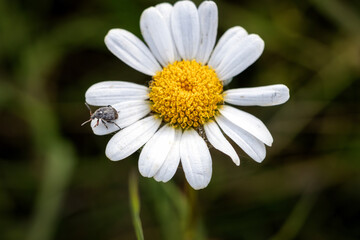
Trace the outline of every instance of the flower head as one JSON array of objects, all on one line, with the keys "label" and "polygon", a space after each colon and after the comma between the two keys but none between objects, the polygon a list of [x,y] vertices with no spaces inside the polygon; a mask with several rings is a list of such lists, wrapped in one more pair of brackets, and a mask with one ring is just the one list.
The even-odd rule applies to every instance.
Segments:
[{"label": "flower head", "polygon": [[181,162],[187,180],[194,189],[204,188],[209,184],[212,173],[212,160],[206,141],[215,148],[229,156],[237,166],[241,161],[232,146],[225,137],[224,133],[257,162],[261,162],[265,157],[266,153],[265,145],[271,146],[273,139],[265,125],[258,119],[252,115],[226,104],[242,106],[268,106],[281,104],[289,100],[289,89],[281,84],[262,87],[235,89],[223,91],[223,86],[229,84],[232,78],[250,66],[261,54],[264,48],[264,41],[257,34],[249,34],[241,27],[234,27],[226,31],[215,47],[218,19],[217,5],[211,1],[205,1],[198,8],[190,1],[179,1],[173,6],[166,2],[147,9],[141,15],[140,24],[142,35],[147,45],[128,31],[121,29],[111,29],[104,39],[109,50],[121,60],[133,68],[152,77],[148,87],[124,81],[110,81],[97,83],[89,88],[85,95],[87,103],[97,106],[110,105],[119,112],[113,124],[97,124],[96,118],[91,123],[94,133],[100,135],[118,131],[110,140],[106,148],[106,154],[108,158],[115,161],[124,159],[142,147],[139,159],[139,172],[146,177],[153,177],[158,181],[167,182],[172,178]]}]

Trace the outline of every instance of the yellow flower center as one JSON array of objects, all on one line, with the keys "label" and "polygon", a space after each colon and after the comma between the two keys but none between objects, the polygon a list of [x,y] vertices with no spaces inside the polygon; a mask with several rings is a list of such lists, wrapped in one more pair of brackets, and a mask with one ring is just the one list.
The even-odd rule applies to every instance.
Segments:
[{"label": "yellow flower center", "polygon": [[223,102],[223,98],[222,94],[223,88],[222,82],[218,78],[214,70],[195,61],[184,60],[179,62],[175,62],[164,67],[162,71],[157,72],[150,84],[150,100],[153,102],[151,108],[153,112],[159,114],[163,121],[169,123],[175,127],[180,126],[184,129],[190,127],[198,127],[204,124],[206,121],[214,116],[218,110],[218,105]]}]

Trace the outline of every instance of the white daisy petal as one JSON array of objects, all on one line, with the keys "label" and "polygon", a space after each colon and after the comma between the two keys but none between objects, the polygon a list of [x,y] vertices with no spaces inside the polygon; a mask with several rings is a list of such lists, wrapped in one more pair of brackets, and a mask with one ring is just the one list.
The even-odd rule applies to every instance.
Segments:
[{"label": "white daisy petal", "polygon": [[209,184],[212,174],[212,162],[210,153],[207,146],[205,142],[198,134],[194,129],[190,128],[183,133],[180,144],[180,153],[182,166],[185,173],[185,176],[189,184],[196,190],[204,188]]},{"label": "white daisy petal", "polygon": [[196,7],[194,3],[190,1],[178,1],[174,6],[173,11],[171,17],[171,24],[173,37],[180,57],[186,60],[191,60],[195,59],[198,49],[200,41],[200,26],[198,12]]},{"label": "white daisy petal", "polygon": [[133,101],[127,101],[112,105],[112,107],[113,107],[119,111],[118,116],[118,118],[116,122],[121,128],[124,128],[134,123],[145,116],[150,113],[151,109],[149,101],[137,100]]},{"label": "white daisy petal", "polygon": [[119,81],[103,81],[105,82],[100,82],[93,85],[86,91],[85,96],[86,102],[91,105],[96,106],[103,106],[112,105],[120,102],[132,100],[144,100],[149,98],[148,93],[149,95],[149,90],[147,87],[139,85],[134,83]]},{"label": "white daisy petal", "polygon": [[225,53],[227,53],[227,51],[231,51],[231,47],[235,44],[240,41],[248,35],[247,31],[244,28],[237,26],[229,29],[222,35],[211,55],[208,65],[215,69],[219,66],[223,58]]},{"label": "white daisy petal", "polygon": [[155,133],[152,137],[145,145],[141,152],[138,165],[140,173],[145,177],[153,177],[158,171],[163,164],[167,156],[170,151],[172,146],[175,141],[175,129],[168,125],[164,125],[160,130]]},{"label": "white daisy petal", "polygon": [[200,43],[196,59],[199,62],[206,64],[214,47],[216,39],[218,23],[218,10],[215,2],[209,1],[204,1],[199,7],[198,11],[200,23]]},{"label": "white daisy petal", "polygon": [[224,153],[229,156],[230,156],[234,163],[238,166],[240,165],[240,161],[239,157],[234,149],[221,132],[221,131],[218,126],[214,121],[210,120],[204,125],[205,132],[207,138],[213,147]]},{"label": "white daisy petal", "polygon": [[230,106],[224,105],[219,109],[219,110],[221,114],[222,115],[231,122],[249,133],[267,145],[270,146],[272,145],[273,139],[269,131],[266,127],[263,122],[254,116],[248,113]]},{"label": "white daisy petal", "polygon": [[182,130],[180,128],[176,128],[178,129],[175,129],[175,139],[167,156],[163,164],[157,173],[155,174],[154,179],[157,181],[167,182],[168,181],[174,176],[179,165],[180,159],[180,142],[182,134]]},{"label": "white daisy petal", "polygon": [[285,85],[281,84],[275,84],[277,85],[272,85],[260,87],[246,88],[232,89],[224,92],[224,101],[231,104],[242,106],[269,106],[278,105],[284,103],[288,100],[290,96],[289,93],[289,89]]},{"label": "white daisy petal", "polygon": [[266,151],[265,146],[262,142],[250,134],[234,124],[228,120],[223,116],[219,116],[215,117],[216,121],[227,136],[228,136],[246,153],[253,159],[258,162],[262,162],[264,159],[266,155]]},{"label": "white daisy petal", "polygon": [[143,12],[141,16],[140,23],[141,31],[143,36],[151,51],[162,66],[166,66],[170,63],[175,62],[175,48],[171,34],[170,30],[165,19],[159,11],[154,7],[150,7]]},{"label": "white daisy petal", "polygon": [[254,34],[249,34],[251,35],[246,36],[243,40],[232,46],[230,50],[224,52],[223,58],[220,64],[214,68],[218,75],[219,79],[227,79],[233,77],[237,75],[248,67],[258,59],[262,53],[264,49],[264,42],[258,35]]},{"label": "white daisy petal", "polygon": [[160,3],[162,4],[157,4],[155,7],[161,14],[164,18],[167,24],[169,30],[171,34],[173,44],[174,48],[175,60],[179,61],[180,60],[181,60],[176,48],[175,42],[173,36],[172,38],[171,23],[171,15],[173,8],[173,7],[171,4],[167,3]]},{"label": "white daisy petal", "polygon": [[171,14],[173,7],[171,4],[167,3],[160,3],[161,4],[157,4],[155,7],[161,14],[164,17],[167,24],[170,30],[171,28]]},{"label": "white daisy petal", "polygon": [[125,63],[138,71],[151,76],[155,75],[156,72],[162,69],[150,51],[146,46],[141,40],[131,33],[125,30],[121,29],[111,29],[108,33],[105,38],[105,43],[109,50],[116,56]]},{"label": "white daisy petal", "polygon": [[113,136],[108,143],[105,151],[106,155],[110,160],[115,161],[121,160],[129,156],[136,151],[148,141],[154,134],[161,124],[161,120],[153,116],[148,117],[143,119],[139,121],[120,131]]}]

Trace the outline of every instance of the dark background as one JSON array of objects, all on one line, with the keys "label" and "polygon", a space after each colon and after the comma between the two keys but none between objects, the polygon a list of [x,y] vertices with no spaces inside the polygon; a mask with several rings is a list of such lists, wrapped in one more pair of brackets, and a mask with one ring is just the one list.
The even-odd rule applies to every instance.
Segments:
[{"label": "dark background", "polygon": [[[267,149],[267,157],[262,164],[257,164],[239,150],[241,165],[237,168],[228,157],[212,149],[213,161],[213,176],[208,188],[196,192],[188,189],[181,167],[172,181],[166,184],[157,183],[152,179],[139,177],[139,193],[141,200],[141,215],[145,239],[360,239],[360,100],[360,2],[355,0],[304,0],[284,1],[264,0],[252,1],[216,0],[219,10],[219,36],[230,27],[240,25],[250,32],[259,34],[265,41],[265,51],[258,61],[234,79],[229,88],[250,87],[282,83],[290,87],[291,97],[287,104],[271,107],[248,107],[242,108],[265,121],[274,138],[273,147]],[[105,157],[104,151],[110,136],[95,136],[88,125],[80,127],[81,123],[89,118],[88,111],[84,104],[84,92],[94,83],[106,80],[122,80],[144,84],[149,78],[125,65],[108,51],[102,39],[111,28],[125,28],[140,37],[139,20],[142,10],[161,1],[129,0],[48,1],[2,0],[0,6],[0,239],[25,239],[32,240],[61,239],[135,239],[129,203],[128,183],[129,173],[134,172],[138,176],[137,166],[138,152],[121,162],[112,162]]]}]

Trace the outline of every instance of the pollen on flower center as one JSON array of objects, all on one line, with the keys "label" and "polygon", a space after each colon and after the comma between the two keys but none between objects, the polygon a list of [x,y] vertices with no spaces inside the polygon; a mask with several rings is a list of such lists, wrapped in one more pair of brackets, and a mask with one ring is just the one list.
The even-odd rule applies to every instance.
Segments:
[{"label": "pollen on flower center", "polygon": [[223,103],[223,98],[222,94],[223,88],[222,82],[218,78],[214,70],[208,66],[194,61],[182,60],[184,61],[177,61],[164,67],[162,71],[157,72],[150,84],[150,100],[153,102],[151,107],[153,112],[159,114],[164,121],[174,126],[180,126],[184,129],[190,127],[197,127],[203,125],[206,121],[214,116],[218,110],[218,104]]}]

